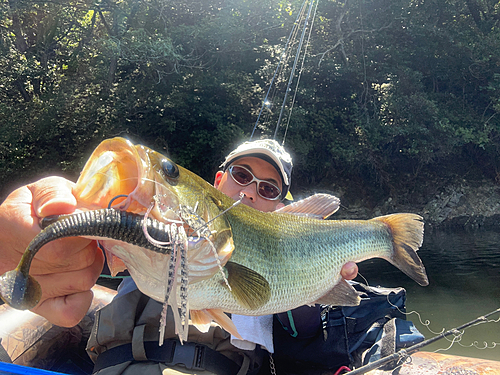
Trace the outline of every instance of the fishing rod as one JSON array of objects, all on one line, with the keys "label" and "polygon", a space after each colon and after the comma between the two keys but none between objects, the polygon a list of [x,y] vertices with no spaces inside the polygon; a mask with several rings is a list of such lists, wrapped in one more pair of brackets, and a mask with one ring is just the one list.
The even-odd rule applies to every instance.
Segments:
[{"label": "fishing rod", "polygon": [[500,308],[499,308],[483,316],[477,318],[456,328],[451,329],[432,338],[412,346],[406,349],[402,349],[395,353],[353,370],[348,373],[350,375],[364,374],[370,371],[378,368],[392,361],[400,359],[405,359],[412,354],[418,351],[423,347],[428,345],[448,336],[455,334],[461,330],[482,322],[486,322],[488,317],[496,313],[500,312]]},{"label": "fishing rod", "polygon": [[[249,140],[252,140],[262,116],[265,108],[271,108],[271,102],[270,95],[274,85],[277,91],[277,84],[274,82],[278,80],[278,73],[283,79],[285,74],[285,64],[292,55],[291,49],[293,41],[297,37],[302,24],[302,32],[298,40],[298,44],[287,85],[284,93],[284,97],[274,133],[273,139],[276,139],[278,130],[280,126],[289,93],[292,91],[291,86],[296,73],[297,67],[302,50],[304,49],[302,65],[299,72],[296,85],[295,92],[289,112],[288,117],[288,123],[290,120],[291,113],[297,92],[301,74],[304,66],[304,62],[307,52],[317,7],[319,0],[304,0],[298,13],[297,18],[293,26],[285,46],[284,51],[281,55],[267,92],[263,102]],[[309,27],[309,36],[304,47],[306,31]],[[283,145],[285,141],[286,130],[283,139]]]},{"label": "fishing rod", "polygon": [[[312,11],[314,3],[312,0],[310,3],[308,12],[306,17],[304,20],[304,25],[300,39],[298,44],[297,51],[293,64],[290,75],[287,87],[286,88],[282,105],[276,127],[273,139],[276,139],[277,134],[282,118],[288,96],[290,89],[295,73],[299,59],[300,53],[301,52],[306,33],[306,31]],[[306,53],[304,51],[304,59]]]}]

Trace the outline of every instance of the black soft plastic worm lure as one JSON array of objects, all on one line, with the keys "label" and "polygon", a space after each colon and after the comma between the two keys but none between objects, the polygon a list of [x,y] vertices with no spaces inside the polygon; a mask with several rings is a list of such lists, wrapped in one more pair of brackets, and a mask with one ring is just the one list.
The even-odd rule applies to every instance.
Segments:
[{"label": "black soft plastic worm lure", "polygon": [[29,273],[31,262],[40,248],[51,241],[65,237],[88,236],[118,240],[142,247],[160,253],[167,254],[171,251],[171,247],[167,246],[158,247],[151,243],[144,234],[144,220],[146,220],[145,228],[152,237],[159,241],[167,242],[171,241],[169,226],[155,219],[132,213],[108,208],[83,212],[67,215],[53,216],[42,219],[40,225],[43,229],[31,242],[24,253],[16,269],[7,272],[0,277],[0,296],[3,301],[14,308],[22,310],[31,309],[37,305],[41,298],[42,292],[40,285]]}]

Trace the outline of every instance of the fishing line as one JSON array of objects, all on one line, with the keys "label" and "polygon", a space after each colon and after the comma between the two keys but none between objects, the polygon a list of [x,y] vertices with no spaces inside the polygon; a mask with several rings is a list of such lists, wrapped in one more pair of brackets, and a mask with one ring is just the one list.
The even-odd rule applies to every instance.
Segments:
[{"label": "fishing line", "polygon": [[496,348],[497,345],[500,345],[500,343],[494,342],[491,343],[492,346],[488,346],[490,345],[486,342],[483,342],[484,347],[479,347],[478,344],[479,344],[478,341],[474,341],[471,345],[467,346],[465,346],[462,344],[460,345],[466,347],[470,347],[474,346],[476,349],[483,350],[488,349],[492,349]]},{"label": "fishing line", "polygon": [[454,337],[450,340],[448,337],[444,337],[444,339],[448,341],[449,343],[448,347],[444,348],[439,348],[433,352],[447,351],[451,349],[454,345],[456,343],[460,344],[461,339],[462,340],[464,333],[464,332],[457,331],[450,334]]},{"label": "fishing line", "polygon": [[[401,310],[398,306],[393,304],[390,299],[390,295],[386,295],[386,300],[389,305],[394,308],[400,313],[405,316],[408,316],[412,314],[416,314],[418,318],[421,325],[426,327],[432,334],[437,335],[441,334],[445,332],[445,328],[442,328],[442,330],[438,332],[430,329],[429,326],[432,322],[429,320],[425,320],[425,322],[421,319],[421,314],[415,310],[408,312]],[[357,276],[361,277],[366,285],[370,285],[366,278],[360,273],[359,274],[359,271]],[[377,294],[378,294],[376,291],[372,291]]]},{"label": "fishing line", "polygon": [[[283,70],[284,61],[287,60],[291,49],[291,42],[298,36],[299,26],[303,21],[302,32],[298,44],[297,49],[285,91],[283,100],[274,133],[273,139],[276,139],[279,127],[280,127],[286,105],[296,71],[300,55],[303,49],[305,36],[310,23],[309,34],[305,46],[303,59],[299,72],[293,98],[288,113],[288,120],[283,138],[283,144],[284,144],[290,121],[291,115],[294,105],[302,72],[304,67],[305,58],[307,54],[307,48],[309,44],[318,2],[314,0],[310,0],[307,13],[306,15],[307,1],[309,0],[304,0],[285,46],[284,52],[281,55],[279,61],[267,92],[262,104],[259,114],[249,139],[252,140],[265,108],[272,114],[271,107],[270,94],[273,89],[275,90],[279,70]],[[311,12],[314,7],[314,13]]]},{"label": "fishing line", "polygon": [[116,199],[121,198],[126,198],[129,196],[125,194],[121,194],[123,195],[118,195],[111,199],[109,203],[108,202],[108,207],[106,208],[111,209],[112,204]]},{"label": "fishing line", "polygon": [[[162,248],[171,249],[172,253],[175,253],[180,245],[179,238],[184,239],[186,236],[187,245],[185,245],[186,251],[189,247],[189,242],[193,237],[187,238],[183,225],[185,224],[197,235],[198,239],[203,238],[207,241],[213,254],[220,272],[227,287],[232,290],[225,275],[216,247],[210,239],[212,233],[207,226],[217,218],[236,206],[241,202],[246,194],[240,193],[240,200],[236,201],[233,205],[206,223],[196,212],[199,203],[196,202],[194,209],[183,205],[179,205],[179,209],[176,211],[161,202],[160,198],[166,195],[155,195],[150,205],[144,214],[143,225],[143,231],[145,236],[149,242],[157,247]],[[170,241],[159,241],[155,239],[149,234],[147,226],[147,219],[156,203],[161,212],[164,207],[163,213],[171,210],[181,220],[165,219],[170,223]],[[195,224],[204,223],[197,227],[193,228]],[[187,266],[187,258],[186,260],[186,268]]]},{"label": "fishing line", "polygon": [[276,139],[278,129],[280,125],[282,117],[288,96],[295,72],[302,47],[309,20],[311,15],[312,9],[314,2],[315,1],[311,0],[307,16],[304,21],[304,25],[299,43],[290,76],[288,84],[286,88],[285,95],[276,127],[273,139]]},{"label": "fishing line", "polygon": [[[479,317],[458,327],[451,329],[436,336],[430,339],[425,340],[406,349],[403,349],[393,354],[375,361],[366,365],[360,367],[349,372],[349,375],[365,374],[369,371],[376,369],[390,362],[397,361],[406,361],[410,355],[418,351],[422,348],[441,339],[452,335],[456,336],[460,331],[475,325],[491,321],[487,318],[492,315],[500,312],[500,308],[485,315]],[[493,320],[496,322],[499,320]]]},{"label": "fishing line", "polygon": [[[301,18],[303,13],[299,12],[295,21],[284,48],[284,53],[280,54],[280,58],[269,86],[268,90],[264,99],[257,119],[253,129],[249,140],[251,141],[257,127],[264,108],[270,104],[269,99],[269,94],[274,86],[275,79],[277,78],[279,70],[284,66],[283,61],[288,55],[286,52],[292,40],[298,26],[300,18]],[[305,4],[306,4],[307,0],[305,0],[301,6],[301,10],[303,9]]]},{"label": "fishing line", "polygon": [[307,54],[307,50],[309,45],[315,18],[319,1],[316,1],[316,4],[312,18],[308,36],[304,51],[303,57],[300,69],[298,74],[297,81],[289,112],[289,114],[283,137],[282,145],[284,145],[287,133],[291,119],[291,113],[292,113],[297,94],[300,81],[301,77],[304,67],[305,61]]},{"label": "fishing line", "polygon": [[[208,225],[218,218],[237,206],[242,203],[242,201],[246,195],[244,193],[240,193],[240,199],[236,201],[228,208],[210,220],[206,222],[201,226],[197,228],[192,230],[200,235],[202,229],[209,229]],[[231,292],[232,289],[224,272],[223,267],[219,259],[219,255],[215,246],[208,236],[201,236],[206,239],[210,246],[213,253],[223,279],[225,284]]]},{"label": "fishing line", "polygon": [[431,321],[427,319],[423,322],[421,315],[418,311],[414,310],[409,312],[402,311],[399,307],[395,305],[389,300],[389,296],[387,296],[387,302],[399,312],[404,315],[408,316],[412,314],[416,314],[418,318],[421,325],[426,327],[428,331],[435,335],[439,335],[445,332],[445,328],[442,328],[441,331],[433,331],[430,327]]},{"label": "fishing line", "polygon": [[[390,306],[394,307],[397,311],[403,315],[408,316],[414,314],[416,314],[421,325],[426,327],[428,331],[435,335],[437,335],[441,334],[445,332],[445,328],[442,328],[442,330],[438,332],[431,329],[430,328],[431,321],[427,320],[423,321],[420,313],[414,310],[409,312],[404,311],[399,308],[398,306],[393,304],[390,300],[389,295],[387,295],[386,298],[387,301]],[[366,285],[370,285],[367,279],[359,272],[358,273],[357,277],[361,277]]]},{"label": "fishing line", "polygon": [[[477,341],[472,342],[469,346],[462,343],[462,339],[465,332],[462,332],[456,332],[452,339],[445,337],[443,338],[451,344],[446,348],[439,348],[435,350],[435,352],[444,351],[448,351],[455,343],[465,348],[469,348],[474,347],[481,350],[494,348],[498,345],[500,345],[500,343],[492,342],[490,346],[487,342],[483,342],[483,347],[479,347]],[[423,320],[420,313],[414,310],[409,312],[400,311],[402,310],[398,307],[394,305],[388,300],[388,303],[395,307],[398,311],[406,316],[408,316],[412,314],[416,314],[418,318],[420,324],[425,327],[430,332],[435,335],[441,335],[445,332],[445,328],[442,328],[441,331],[435,331],[430,328],[430,326],[432,323],[429,319]],[[469,326],[471,327],[485,323],[496,323],[500,322],[500,317],[496,319],[488,319],[479,321]]]},{"label": "fishing line", "polygon": [[208,229],[208,225],[214,221],[214,220],[223,215],[240,204],[245,196],[247,196],[243,193],[240,193],[240,199],[236,201],[228,208],[201,226],[195,229],[192,230],[196,232],[198,232],[199,231],[205,227]]},{"label": "fishing line", "polygon": [[[477,346],[479,345],[478,341],[474,341],[468,345],[462,344],[461,340],[464,333],[463,331],[460,336],[461,336],[459,340],[456,341],[460,346],[465,348],[469,348],[473,347],[480,350],[491,349],[495,348],[498,345],[500,345],[500,343],[493,342],[491,343],[492,347],[487,343],[489,342],[483,341],[483,346],[481,347]],[[486,323],[496,323],[500,322],[500,317],[496,319],[488,319],[484,321],[480,321],[475,324],[471,325],[471,327],[481,324]],[[439,351],[443,351],[446,349],[437,349],[436,352]]]},{"label": "fishing line", "polygon": [[359,271],[357,276],[361,277],[363,279],[364,283],[364,284],[369,285],[369,283],[367,279],[366,279]]},{"label": "fishing line", "polygon": [[[426,327],[428,331],[435,335],[439,335],[445,332],[445,328],[442,328],[441,331],[433,331],[430,327],[431,321],[427,319],[427,320],[423,321],[421,315],[418,311],[413,310],[413,311],[408,312],[401,310],[398,306],[393,304],[390,300],[389,295],[388,296],[387,294],[386,299],[389,305],[396,309],[398,312],[405,316],[410,316],[408,315],[416,314],[421,325]],[[360,273],[358,271],[358,276],[361,277],[366,285],[370,285],[366,278]]]},{"label": "fishing line", "polygon": [[[199,241],[200,238],[204,238],[208,243],[211,249],[222,277],[226,285],[230,291],[232,290],[231,286],[230,286],[225,274],[223,268],[219,255],[215,246],[210,238],[212,235],[212,231],[209,231],[208,224],[214,221],[218,217],[241,202],[245,194],[241,194],[242,195],[241,199],[234,204],[229,208],[222,213],[218,215],[211,220],[207,222],[195,212],[198,206],[198,202],[196,202],[194,210],[186,206],[180,206],[179,215],[184,221],[194,232],[198,237],[195,241]],[[203,224],[195,229],[194,230],[193,226],[197,222],[203,222]]]},{"label": "fishing line", "polygon": [[232,289],[224,272],[223,267],[219,258],[219,256],[216,249],[214,244],[213,243],[210,239],[206,238],[206,239],[210,245],[212,251],[217,264],[221,275],[223,279],[226,286],[228,287],[229,291],[232,291]]}]

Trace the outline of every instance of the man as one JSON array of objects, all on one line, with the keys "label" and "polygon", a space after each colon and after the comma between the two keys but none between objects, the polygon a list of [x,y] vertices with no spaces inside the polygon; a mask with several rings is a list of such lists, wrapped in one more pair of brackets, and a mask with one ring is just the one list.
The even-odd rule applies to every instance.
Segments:
[{"label": "man", "polygon": [[[188,373],[207,374],[232,374],[257,373],[265,355],[258,345],[246,350],[233,346],[229,335],[214,323],[208,333],[202,333],[190,326],[188,343],[180,347],[174,332],[172,315],[167,316],[166,342],[162,347],[158,346],[158,330],[161,304],[146,297],[137,290],[133,282],[129,280],[122,285],[118,296],[114,301],[99,312],[88,346],[89,353],[96,362],[96,369],[99,374],[136,374],[140,372],[170,374]],[[289,190],[291,181],[292,161],[289,154],[275,141],[266,140],[245,143],[229,154],[215,178],[214,186],[235,200],[244,195],[241,202],[261,211],[270,212],[284,206],[283,202]],[[82,307],[90,303],[88,289],[96,279],[95,269],[102,265],[102,256],[96,249],[94,244],[84,240],[74,243],[63,240],[60,245],[65,246],[71,244],[82,251],[75,251],[67,262],[56,256],[48,257],[47,264],[40,266],[40,272],[48,275],[41,280],[44,293],[41,304],[34,310],[43,314],[57,324],[69,326],[82,316]],[[9,223],[11,230],[3,235],[5,242],[12,244],[12,234],[21,232],[21,246],[4,247],[3,256],[14,259],[23,251],[28,240],[36,234],[38,218],[51,214],[70,213],[75,206],[74,198],[70,193],[71,184],[63,180],[44,180],[20,189],[0,207],[0,218]],[[88,281],[77,288],[65,278],[66,285],[62,286],[56,281],[59,276],[78,271]],[[50,306],[75,306],[74,314],[69,318],[66,313],[51,315]],[[353,279],[357,273],[357,265],[349,263],[341,271],[345,279]],[[85,263],[87,267],[70,265],[69,261],[83,255],[89,256]],[[305,316],[311,315],[315,322],[319,322],[319,309],[306,310]],[[42,250],[47,254],[61,254],[63,247]],[[16,262],[10,261],[3,271],[14,268]],[[203,359],[200,363],[196,363],[196,355]]]}]

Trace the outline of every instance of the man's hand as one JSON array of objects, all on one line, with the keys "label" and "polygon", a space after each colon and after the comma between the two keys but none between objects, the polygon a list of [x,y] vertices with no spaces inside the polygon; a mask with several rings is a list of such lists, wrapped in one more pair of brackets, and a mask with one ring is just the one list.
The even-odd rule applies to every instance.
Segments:
[{"label": "man's hand", "polygon": [[[93,295],[90,289],[95,283],[102,269],[104,258],[102,253],[97,247],[95,241],[82,238],[66,238],[51,242],[40,249],[31,265],[30,274],[40,283],[42,290],[42,297],[40,302],[32,311],[46,318],[54,324],[67,327],[75,326],[85,315],[91,303]],[[60,177],[49,177],[19,188],[9,195],[0,207],[0,274],[16,267],[27,246],[34,236],[40,232],[39,219],[46,216],[60,214],[68,214],[74,212],[76,205],[76,200],[72,193],[73,183]]]},{"label": "man's hand", "polygon": [[341,271],[341,275],[344,279],[348,280],[352,280],[357,277],[358,271],[358,267],[356,263],[352,262],[348,262],[342,267]]}]

